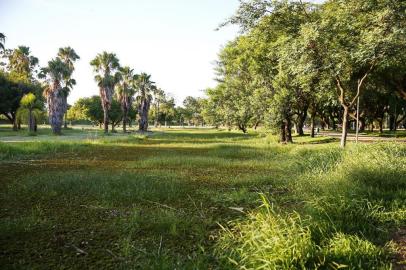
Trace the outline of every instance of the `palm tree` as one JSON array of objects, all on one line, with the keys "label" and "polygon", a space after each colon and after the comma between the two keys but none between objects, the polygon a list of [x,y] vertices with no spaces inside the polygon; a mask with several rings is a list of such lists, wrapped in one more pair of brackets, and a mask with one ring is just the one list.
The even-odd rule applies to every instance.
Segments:
[{"label": "palm tree", "polygon": [[160,88],[156,88],[153,93],[155,104],[155,124],[154,122],[155,127],[157,127],[159,123],[159,120],[160,106],[165,100],[165,92]]},{"label": "palm tree", "polygon": [[4,47],[5,41],[5,35],[2,33],[0,33],[0,49],[5,50],[5,45]]},{"label": "palm tree", "polygon": [[138,112],[140,116],[139,125],[139,130],[142,132],[146,132],[148,129],[148,114],[152,97],[152,92],[155,88],[154,82],[150,81],[151,75],[144,73],[139,74],[141,75],[134,75],[135,83],[138,93],[137,97],[139,106],[138,108]]},{"label": "palm tree", "polygon": [[122,67],[124,68],[120,68],[120,72],[121,76],[120,77],[120,81],[116,86],[116,95],[117,99],[120,103],[123,114],[123,132],[126,132],[126,126],[128,119],[128,112],[131,106],[131,104],[133,100],[133,96],[135,93],[135,91],[133,87],[134,85],[134,76],[133,71],[134,70],[129,67]]},{"label": "palm tree", "polygon": [[70,71],[64,79],[63,82],[64,86],[63,87],[64,101],[63,99],[64,105],[64,116],[65,114],[64,128],[67,128],[67,123],[66,119],[67,115],[67,98],[70,92],[74,85],[76,85],[76,81],[72,78],[72,74],[74,70],[74,63],[81,58],[79,56],[72,47],[66,47],[64,48],[60,48],[58,53],[58,57],[66,64]]},{"label": "palm tree", "polygon": [[25,116],[23,115],[28,115],[28,122],[29,132],[35,132],[36,130],[36,125],[37,121],[40,117],[42,112],[40,103],[37,102],[36,97],[33,93],[29,93],[25,95],[24,95],[21,100],[20,102],[20,106],[17,112],[17,118],[21,119]]},{"label": "palm tree", "polygon": [[41,72],[40,77],[46,78],[46,82],[47,84],[44,91],[44,96],[46,97],[48,108],[49,120],[54,134],[60,134],[62,126],[64,113],[65,113],[64,94],[64,90],[62,86],[63,80],[67,77],[70,72],[68,65],[63,62],[59,57],[57,57],[48,62],[48,67],[42,68]]},{"label": "palm tree", "polygon": [[95,76],[95,80],[99,86],[101,101],[104,113],[104,132],[107,133],[108,129],[109,120],[108,113],[111,107],[112,99],[114,93],[114,89],[115,85],[119,82],[120,78],[120,73],[118,72],[119,66],[119,61],[115,54],[111,53],[104,52],[98,55],[89,63],[93,66],[94,72],[98,74]]},{"label": "palm tree", "polygon": [[12,72],[16,72],[17,74],[22,75],[26,78],[30,78],[32,77],[32,73],[35,67],[38,63],[38,58],[35,57],[31,55],[30,48],[26,46],[19,46],[18,48],[14,49],[8,58],[9,58],[9,68]]}]

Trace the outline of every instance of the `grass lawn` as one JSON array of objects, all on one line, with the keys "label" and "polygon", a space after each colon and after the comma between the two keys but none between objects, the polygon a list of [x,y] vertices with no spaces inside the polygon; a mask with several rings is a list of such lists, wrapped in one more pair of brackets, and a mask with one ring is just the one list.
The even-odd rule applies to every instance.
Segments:
[{"label": "grass lawn", "polygon": [[[55,140],[44,130],[47,141],[0,143],[0,269],[260,269],[381,269],[402,268],[406,255],[401,245],[406,245],[402,236],[406,231],[406,145],[398,143],[351,144],[343,151],[329,138],[295,138],[295,145],[278,145],[274,137],[258,133],[245,134],[205,129],[173,129],[157,132],[148,136],[137,135],[88,137],[82,135],[88,131],[71,130],[73,140]],[[14,136],[0,130],[0,137]]]}]

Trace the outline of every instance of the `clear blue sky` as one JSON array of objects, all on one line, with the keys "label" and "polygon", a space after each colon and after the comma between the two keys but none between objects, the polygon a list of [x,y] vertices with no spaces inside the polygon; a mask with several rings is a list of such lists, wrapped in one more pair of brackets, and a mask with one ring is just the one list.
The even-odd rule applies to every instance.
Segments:
[{"label": "clear blue sky", "polygon": [[0,31],[6,35],[6,48],[13,48],[19,45],[26,45],[30,47],[33,54],[39,58],[41,67],[55,56],[59,47],[71,45],[82,58],[76,65],[74,77],[77,81],[77,85],[72,92],[68,102],[72,103],[80,97],[98,94],[98,90],[93,78],[93,74],[89,62],[98,53],[104,50],[116,53],[122,65],[129,65],[139,72],[143,71],[152,74],[152,79],[167,92],[173,93],[179,104],[188,95],[201,95],[201,90],[214,85],[213,63],[221,46],[236,36],[237,30],[233,27],[228,27],[218,31],[214,31],[218,24],[231,15],[238,6],[238,0],[86,0],[0,0]]}]

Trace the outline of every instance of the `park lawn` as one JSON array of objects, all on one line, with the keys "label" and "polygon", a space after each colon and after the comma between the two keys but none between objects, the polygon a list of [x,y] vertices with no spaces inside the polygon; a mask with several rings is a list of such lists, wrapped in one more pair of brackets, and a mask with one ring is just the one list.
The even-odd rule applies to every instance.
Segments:
[{"label": "park lawn", "polygon": [[279,145],[273,136],[257,133],[244,134],[232,132],[201,129],[189,130],[178,129],[161,131],[148,136],[134,135],[117,138],[70,141],[0,143],[0,264],[2,269],[232,269],[244,267],[248,269],[338,269],[389,269],[406,259],[398,247],[403,243],[398,235],[406,229],[406,148],[405,144],[381,143],[362,145],[349,144],[347,150],[341,150],[337,143],[328,138],[295,138],[296,143],[292,145]]},{"label": "park lawn", "polygon": [[17,131],[13,131],[11,125],[0,125],[0,142],[36,142],[40,141],[44,142],[67,141],[77,142],[80,141],[85,141],[103,139],[103,140],[114,139],[128,135],[127,133],[123,133],[121,129],[117,129],[112,133],[105,134],[102,130],[98,129],[98,127],[94,127],[89,125],[84,125],[71,127],[63,130],[62,135],[58,136],[54,135],[50,127],[42,125],[38,127],[38,131],[34,133],[29,132],[26,126],[22,126],[22,129]]}]

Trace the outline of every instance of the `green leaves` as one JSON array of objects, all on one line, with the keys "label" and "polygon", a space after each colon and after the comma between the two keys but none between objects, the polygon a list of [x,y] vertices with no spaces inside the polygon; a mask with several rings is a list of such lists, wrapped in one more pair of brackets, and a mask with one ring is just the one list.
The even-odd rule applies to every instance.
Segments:
[{"label": "green leaves", "polygon": [[36,99],[35,95],[33,93],[29,93],[25,95],[24,95],[21,100],[20,102],[21,106],[26,107],[30,107],[30,108],[34,106]]}]

